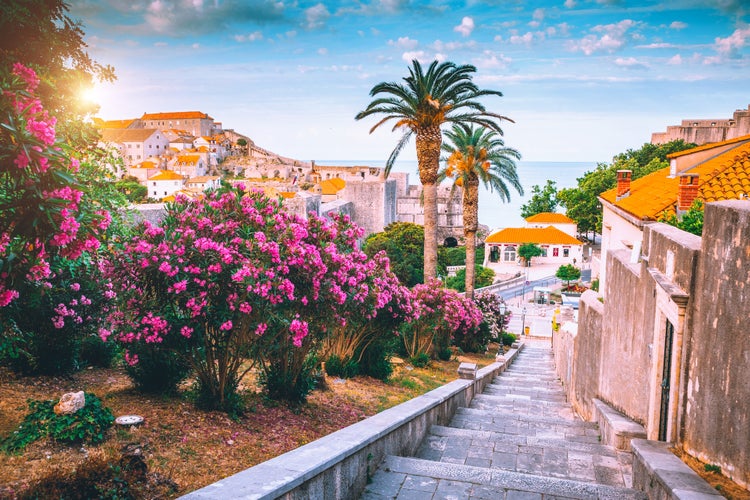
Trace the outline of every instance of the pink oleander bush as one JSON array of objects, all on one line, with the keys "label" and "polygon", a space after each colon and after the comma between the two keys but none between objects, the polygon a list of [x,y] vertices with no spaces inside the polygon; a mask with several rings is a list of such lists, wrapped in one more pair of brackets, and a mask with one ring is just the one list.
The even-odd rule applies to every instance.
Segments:
[{"label": "pink oleander bush", "polygon": [[445,288],[440,281],[432,279],[428,283],[416,285],[412,290],[412,297],[414,312],[414,319],[403,328],[403,338],[406,351],[410,359],[422,354],[428,354],[436,357],[447,351],[452,342],[458,337],[473,334],[482,322],[482,316],[481,312],[473,301],[465,298],[454,290]]},{"label": "pink oleander bush", "polygon": [[311,388],[311,376],[318,365],[317,356],[325,338],[354,317],[372,318],[391,302],[389,287],[371,289],[385,262],[381,259],[370,260],[355,245],[362,232],[345,217],[336,217],[330,222],[312,214],[305,220],[282,211],[279,202],[255,191],[247,193],[239,186],[210,193],[200,202],[181,198],[168,206],[165,218],[158,227],[144,222],[122,252],[113,256],[109,274],[117,285],[121,307],[109,316],[111,328],[101,329],[102,337],[116,340],[127,348],[125,359],[132,364],[138,363],[136,346],[163,346],[191,364],[198,381],[199,402],[203,406],[235,411],[240,380],[248,370],[258,368],[270,397],[300,402]]},{"label": "pink oleander bush", "polygon": [[105,288],[97,280],[98,265],[96,255],[101,239],[106,237],[111,219],[106,207],[90,197],[78,179],[80,164],[69,147],[56,138],[56,119],[45,111],[35,93],[39,80],[34,71],[17,63],[10,70],[0,68],[0,114],[2,121],[0,134],[0,361],[21,372],[54,374],[77,368],[81,362],[78,351],[82,340],[101,317],[99,313],[110,299]]}]

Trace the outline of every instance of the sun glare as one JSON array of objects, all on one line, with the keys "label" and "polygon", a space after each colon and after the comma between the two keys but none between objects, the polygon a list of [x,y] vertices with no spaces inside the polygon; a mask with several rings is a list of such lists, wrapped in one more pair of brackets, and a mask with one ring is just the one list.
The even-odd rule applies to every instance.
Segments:
[{"label": "sun glare", "polygon": [[98,104],[102,105],[102,100],[103,94],[102,90],[98,85],[94,84],[94,85],[84,87],[81,89],[79,94],[81,99],[85,102]]}]

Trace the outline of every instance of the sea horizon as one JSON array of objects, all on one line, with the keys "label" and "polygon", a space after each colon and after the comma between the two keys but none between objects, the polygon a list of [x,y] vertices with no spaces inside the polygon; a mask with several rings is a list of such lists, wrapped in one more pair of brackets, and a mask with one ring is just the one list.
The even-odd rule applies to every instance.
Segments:
[{"label": "sea horizon", "polygon": [[[508,227],[521,227],[526,223],[520,214],[521,207],[531,199],[531,191],[534,185],[544,186],[549,179],[555,181],[557,189],[569,188],[577,186],[577,179],[597,167],[598,161],[571,162],[559,161],[526,161],[522,160],[517,163],[519,179],[524,190],[523,196],[511,190],[511,200],[505,204],[497,195],[480,186],[479,201],[479,223],[489,227],[491,231]],[[316,160],[316,164],[334,166],[360,166],[383,167],[386,160]],[[405,172],[409,174],[409,184],[414,185],[420,185],[416,160],[401,160],[394,163],[393,172]],[[558,208],[559,212],[564,212],[563,208]]]}]

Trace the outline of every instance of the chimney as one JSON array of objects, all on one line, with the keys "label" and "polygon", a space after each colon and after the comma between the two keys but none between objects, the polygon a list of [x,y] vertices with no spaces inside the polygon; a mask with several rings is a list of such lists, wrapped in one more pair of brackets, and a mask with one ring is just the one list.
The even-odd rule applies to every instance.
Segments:
[{"label": "chimney", "polygon": [[630,195],[630,187],[632,172],[631,170],[617,170],[617,184],[616,199],[617,201]]},{"label": "chimney", "polygon": [[677,207],[678,213],[686,211],[689,209],[698,195],[698,182],[699,178],[698,174],[684,174],[679,176],[679,184],[677,202]]}]

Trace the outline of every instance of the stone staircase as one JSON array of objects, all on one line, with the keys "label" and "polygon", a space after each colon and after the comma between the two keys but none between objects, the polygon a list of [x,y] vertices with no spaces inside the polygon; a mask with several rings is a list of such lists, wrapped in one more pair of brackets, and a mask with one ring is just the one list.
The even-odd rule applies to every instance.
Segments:
[{"label": "stone staircase", "polygon": [[567,402],[560,383],[555,375],[552,353],[548,341],[528,341],[511,366],[481,393],[473,399],[470,408],[459,408],[448,426],[433,426],[414,457],[388,456],[375,473],[362,496],[364,500],[397,499],[401,500],[438,499],[546,500],[551,499],[644,499],[646,495],[632,489],[632,455],[601,444],[599,430],[595,423],[585,422],[576,416]]}]

